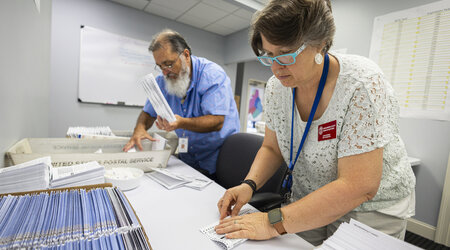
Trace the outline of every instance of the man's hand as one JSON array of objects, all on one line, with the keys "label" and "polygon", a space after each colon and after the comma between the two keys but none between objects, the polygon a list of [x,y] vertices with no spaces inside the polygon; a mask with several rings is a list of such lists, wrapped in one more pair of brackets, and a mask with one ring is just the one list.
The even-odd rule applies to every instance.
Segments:
[{"label": "man's hand", "polygon": [[138,149],[142,151],[143,149],[141,142],[142,139],[148,139],[152,141],[156,141],[156,139],[155,139],[148,134],[146,130],[142,129],[138,129],[134,131],[133,135],[130,139],[128,143],[124,146],[123,151],[126,152],[136,145],[137,145]]},{"label": "man's hand", "polygon": [[169,122],[165,119],[159,116],[157,116],[156,125],[158,129],[164,130],[168,132],[181,128],[181,124],[184,118],[178,115],[175,115],[176,120],[173,122]]}]

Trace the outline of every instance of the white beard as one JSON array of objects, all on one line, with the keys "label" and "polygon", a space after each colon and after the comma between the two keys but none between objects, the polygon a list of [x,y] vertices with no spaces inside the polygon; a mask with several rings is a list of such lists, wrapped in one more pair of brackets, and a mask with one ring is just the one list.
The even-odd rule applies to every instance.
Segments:
[{"label": "white beard", "polygon": [[171,79],[167,77],[170,73],[166,76],[164,76],[166,82],[165,87],[166,90],[169,94],[174,95],[180,98],[184,98],[185,97],[190,84],[190,67],[187,66],[185,61],[181,58],[182,67],[178,76],[176,79]]}]

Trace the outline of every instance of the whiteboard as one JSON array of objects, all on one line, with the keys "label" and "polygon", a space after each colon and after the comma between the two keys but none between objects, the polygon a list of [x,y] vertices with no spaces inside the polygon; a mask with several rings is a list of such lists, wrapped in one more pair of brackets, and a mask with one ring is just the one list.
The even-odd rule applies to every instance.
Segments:
[{"label": "whiteboard", "polygon": [[138,83],[141,78],[150,73],[159,75],[154,68],[155,64],[152,54],[148,50],[149,42],[135,39],[111,33],[87,26],[81,26],[80,56],[78,98],[82,102],[133,106],[144,106],[146,100],[146,96],[142,87]]}]

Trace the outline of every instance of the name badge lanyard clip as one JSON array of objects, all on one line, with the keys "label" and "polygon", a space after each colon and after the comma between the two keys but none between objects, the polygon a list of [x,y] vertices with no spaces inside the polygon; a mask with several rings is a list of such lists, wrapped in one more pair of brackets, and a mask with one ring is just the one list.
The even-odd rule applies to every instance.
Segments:
[{"label": "name badge lanyard clip", "polygon": [[299,147],[294,161],[292,161],[293,149],[293,138],[294,118],[295,102],[295,98],[296,88],[293,89],[292,117],[291,122],[290,155],[289,165],[282,187],[287,190],[286,195],[287,195],[286,199],[289,199],[291,193],[292,181],[292,173],[307,136],[310,127],[316,111],[324,88],[327,77],[329,65],[329,57],[327,53],[325,56],[324,65],[319,85],[309,117]]}]

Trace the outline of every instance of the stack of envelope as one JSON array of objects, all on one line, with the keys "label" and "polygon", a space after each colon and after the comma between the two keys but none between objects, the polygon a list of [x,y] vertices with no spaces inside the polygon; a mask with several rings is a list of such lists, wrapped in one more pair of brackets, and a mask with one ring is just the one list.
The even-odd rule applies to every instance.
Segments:
[{"label": "stack of envelope", "polygon": [[104,178],[105,168],[96,161],[92,161],[86,163],[64,167],[58,167],[53,168],[52,173],[50,184],[51,188],[58,188],[78,186],[98,184],[104,183]]},{"label": "stack of envelope", "polygon": [[27,162],[13,166],[0,169],[0,193],[5,193],[22,192],[36,190],[46,189],[49,187],[50,175],[51,169],[52,169],[50,157],[43,157]]}]

